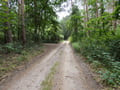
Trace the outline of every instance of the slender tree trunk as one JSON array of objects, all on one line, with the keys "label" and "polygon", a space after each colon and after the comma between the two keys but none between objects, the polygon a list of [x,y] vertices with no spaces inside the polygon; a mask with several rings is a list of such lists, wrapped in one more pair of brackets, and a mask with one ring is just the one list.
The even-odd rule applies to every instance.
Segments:
[{"label": "slender tree trunk", "polygon": [[[84,0],[84,2],[86,14],[85,13],[86,18],[86,22],[90,21],[89,20],[88,9],[88,5],[87,0]],[[87,31],[87,35],[88,37],[90,32],[88,31]],[[88,28],[88,25],[86,23],[86,28]]]},{"label": "slender tree trunk", "polygon": [[98,18],[98,4],[97,6],[98,0],[96,0],[96,18]]},{"label": "slender tree trunk", "polygon": [[[100,17],[98,15],[98,0],[96,0],[95,4],[96,8],[96,13],[95,11],[96,18]],[[96,24],[94,30],[95,33],[96,31],[96,29],[100,28],[98,27],[99,23],[100,22],[96,20]]]},{"label": "slender tree trunk", "polygon": [[24,45],[26,42],[26,36],[25,25],[25,21],[24,16],[25,18],[24,11],[24,0],[22,0],[22,6],[21,4],[22,8],[21,7],[22,10],[21,11],[22,15],[21,13],[22,17],[22,39]]},{"label": "slender tree trunk", "polygon": [[5,38],[4,36],[5,40],[5,43],[10,43],[13,41],[12,37],[12,33],[10,29],[10,25],[9,22],[5,22],[5,29],[7,26],[7,30],[6,28],[4,32]]},{"label": "slender tree trunk", "polygon": [[[84,12],[84,17],[85,15],[84,20],[84,24],[85,28],[87,27],[86,22],[86,12]],[[84,0],[84,11],[86,11],[85,2]],[[83,30],[85,31],[85,29]]]},{"label": "slender tree trunk", "polygon": [[[117,24],[117,20],[113,20],[113,30],[116,31]],[[115,0],[113,0],[113,13],[115,9]]]},{"label": "slender tree trunk", "polygon": [[[5,27],[4,33],[5,43],[11,43],[13,40],[12,35],[12,31],[10,29],[10,25],[9,21],[6,22],[4,23]],[[9,0],[7,1],[5,1],[5,5],[7,8],[5,11],[6,14],[9,15]],[[8,20],[10,20],[8,18],[10,17],[4,17]]]},{"label": "slender tree trunk", "polygon": [[24,0],[18,0],[19,7],[18,11],[19,15],[18,13],[19,19],[18,27],[19,31],[18,30],[19,35],[18,33],[20,39],[24,45],[26,42],[26,35],[25,26],[25,22],[24,15],[25,17],[24,12]]},{"label": "slender tree trunk", "polygon": [[22,40],[21,39],[21,0],[18,0],[18,41]]},{"label": "slender tree trunk", "polygon": [[[105,9],[104,6],[104,0],[101,0],[101,15],[102,17]],[[101,30],[104,30],[103,31],[106,36],[106,32],[104,26],[105,28],[104,19],[103,17],[102,22],[103,20],[102,25],[102,26]],[[100,30],[100,35],[102,35],[102,31],[101,32]]]},{"label": "slender tree trunk", "polygon": [[89,19],[88,10],[88,5],[87,0],[84,1],[85,5],[86,17],[86,21],[87,23]]}]

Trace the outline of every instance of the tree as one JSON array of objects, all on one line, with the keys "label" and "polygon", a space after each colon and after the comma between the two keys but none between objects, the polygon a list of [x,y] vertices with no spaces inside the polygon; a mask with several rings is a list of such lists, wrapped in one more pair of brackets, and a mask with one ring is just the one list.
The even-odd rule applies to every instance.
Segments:
[{"label": "tree", "polygon": [[25,18],[24,11],[24,0],[18,0],[18,8],[19,6],[18,11],[18,16],[19,14],[18,18],[19,17],[18,25],[19,29],[18,27],[19,32],[18,30],[19,34],[18,36],[19,38],[22,42],[24,45],[26,42],[26,36],[25,25],[25,21],[24,16]]},{"label": "tree", "polygon": [[[78,40],[79,36],[78,38],[79,34],[79,30],[83,29],[83,27],[81,23],[83,21],[82,18],[84,17],[82,17],[80,12],[77,6],[75,5],[73,5],[72,8],[72,12],[70,16],[71,17],[70,22],[72,23],[69,23],[73,26],[71,27],[72,31],[72,35],[74,40]],[[69,26],[70,26],[70,25],[69,24]]]},{"label": "tree", "polygon": [[13,41],[12,36],[12,32],[10,28],[9,15],[9,0],[5,0],[7,1],[4,1],[3,5],[6,7],[5,10],[5,14],[6,14],[4,18],[6,19],[4,23],[4,35],[5,43],[11,43]]}]

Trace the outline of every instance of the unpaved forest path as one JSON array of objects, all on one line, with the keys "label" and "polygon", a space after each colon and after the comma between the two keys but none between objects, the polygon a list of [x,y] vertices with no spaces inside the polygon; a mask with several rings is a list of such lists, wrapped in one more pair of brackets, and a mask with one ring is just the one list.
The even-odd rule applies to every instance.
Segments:
[{"label": "unpaved forest path", "polygon": [[23,72],[13,78],[13,80],[4,86],[2,90],[40,90],[42,81],[45,80],[46,77],[50,71],[50,70],[56,62],[58,62],[60,63],[54,78],[53,83],[54,83],[53,90],[100,90],[98,85],[97,84],[93,79],[90,73],[90,72],[86,66],[86,64],[82,61],[78,61],[78,59],[75,55],[71,47],[67,41],[62,43],[59,46],[50,53],[49,54],[44,56],[44,57],[38,59],[42,59],[36,63]]}]

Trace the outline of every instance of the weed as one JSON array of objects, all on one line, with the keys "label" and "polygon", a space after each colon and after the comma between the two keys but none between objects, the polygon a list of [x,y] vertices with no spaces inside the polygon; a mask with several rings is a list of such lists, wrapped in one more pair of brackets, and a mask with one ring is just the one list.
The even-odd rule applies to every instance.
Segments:
[{"label": "weed", "polygon": [[42,90],[52,90],[53,82],[52,81],[54,77],[54,75],[56,72],[56,68],[59,64],[57,61],[51,69],[51,71],[46,78],[42,83],[41,86],[42,84]]}]

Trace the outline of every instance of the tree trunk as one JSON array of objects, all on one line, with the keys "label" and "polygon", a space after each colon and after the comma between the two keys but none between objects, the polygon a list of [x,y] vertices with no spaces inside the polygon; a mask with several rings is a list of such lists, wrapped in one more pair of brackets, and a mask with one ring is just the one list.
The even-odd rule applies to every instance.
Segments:
[{"label": "tree trunk", "polygon": [[[115,20],[117,19],[113,20],[113,30],[116,31],[117,25],[117,20]],[[113,13],[115,9],[115,0],[113,0]]]},{"label": "tree trunk", "polygon": [[[98,0],[96,0],[95,4],[96,6],[96,18],[100,17],[98,15]],[[100,28],[98,26],[99,23],[96,19],[96,26],[95,24],[96,28]],[[95,31],[96,31],[96,30],[95,29]]]},{"label": "tree trunk", "polygon": [[98,4],[97,6],[98,0],[96,0],[96,18],[98,18]]},{"label": "tree trunk", "polygon": [[84,4],[85,2],[85,7],[86,11],[85,9],[86,13],[86,21],[87,23],[89,19],[88,10],[88,5],[87,0],[85,0]]},{"label": "tree trunk", "polygon": [[[87,23],[89,20],[88,9],[88,5],[87,0],[84,0],[84,2],[86,14],[85,13],[86,19],[85,19]],[[87,35],[88,37],[90,32],[88,31],[87,31],[86,35],[87,33]],[[86,28],[88,28],[88,25],[86,23]]]},{"label": "tree trunk", "polygon": [[[8,21],[4,23],[5,27],[4,33],[5,43],[11,43],[13,40],[12,35],[12,31],[10,29],[10,25],[9,21]],[[9,0],[7,1],[5,1],[5,5],[7,8],[5,11],[6,14],[9,15]],[[9,17],[4,17],[8,20],[9,20]]]},{"label": "tree trunk", "polygon": [[[101,16],[103,16],[105,8],[104,7],[104,0],[101,0]],[[102,29],[105,35],[106,35],[105,29],[104,18],[102,18],[102,22],[103,20],[102,25],[101,31]],[[101,34],[102,36],[102,32],[100,32]]]},{"label": "tree trunk", "polygon": [[22,8],[21,7],[22,11],[21,9],[22,17],[22,39],[24,45],[26,42],[26,35],[25,26],[25,22],[24,15],[25,17],[24,12],[24,0],[22,0],[22,6],[21,4]]},{"label": "tree trunk", "polygon": [[24,0],[18,0],[19,7],[18,12],[19,20],[18,25],[18,29],[19,29],[18,34],[19,36],[18,35],[19,38],[22,42],[24,45],[26,42],[26,36],[25,25],[24,12]]}]

